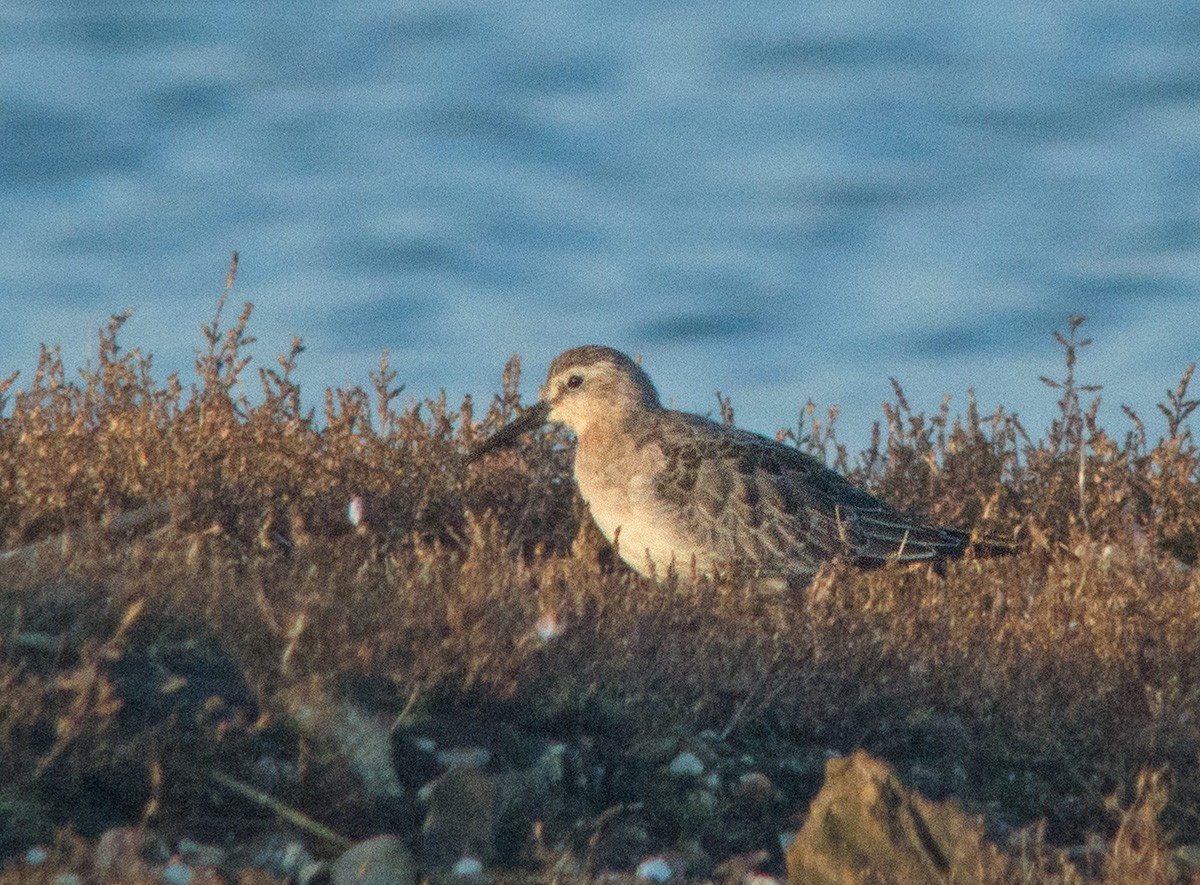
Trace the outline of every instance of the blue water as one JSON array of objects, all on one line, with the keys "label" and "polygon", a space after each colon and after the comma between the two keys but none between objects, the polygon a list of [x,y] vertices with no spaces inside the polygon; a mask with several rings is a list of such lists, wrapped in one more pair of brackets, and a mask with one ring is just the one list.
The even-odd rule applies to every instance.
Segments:
[{"label": "blue water", "polygon": [[925,409],[974,385],[985,410],[1001,402],[1041,428],[1055,397],[1036,377],[1060,372],[1051,334],[1071,312],[1087,314],[1095,343],[1080,365],[1084,380],[1106,384],[1106,417],[1121,427],[1120,402],[1148,414],[1200,349],[1200,16],[1191,0],[1042,3],[714,2],[272,3],[2,2],[0,16],[0,371],[32,367],[39,341],[58,342],[75,363],[94,350],[94,331],[115,311],[137,308],[123,340],[154,351],[160,371],[189,370],[234,248],[243,258],[235,299],[255,301],[258,365],[304,337],[300,378],[315,405],[324,386],[362,383],[386,346],[411,395],[490,395],[510,352],[525,355],[528,396],[559,349],[596,341],[641,354],[665,399],[691,411],[715,411],[715,390],[732,396],[740,424],[766,433],[792,423],[805,400],[841,405],[844,433],[861,442],[896,376]]}]

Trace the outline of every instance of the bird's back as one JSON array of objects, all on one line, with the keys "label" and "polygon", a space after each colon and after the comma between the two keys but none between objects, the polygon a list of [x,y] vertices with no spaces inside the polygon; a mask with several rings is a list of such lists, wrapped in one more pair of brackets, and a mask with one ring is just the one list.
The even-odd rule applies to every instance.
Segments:
[{"label": "bird's back", "polygon": [[823,562],[840,557],[867,568],[890,562],[938,561],[961,556],[969,544],[969,535],[957,530],[929,526],[905,516],[803,452],[764,437],[684,413],[662,410],[643,426],[639,445],[661,451],[661,462],[653,481],[653,493],[661,518],[671,522],[684,554],[704,551],[700,566],[704,572],[722,564],[745,563],[760,573],[795,580],[809,580]]}]

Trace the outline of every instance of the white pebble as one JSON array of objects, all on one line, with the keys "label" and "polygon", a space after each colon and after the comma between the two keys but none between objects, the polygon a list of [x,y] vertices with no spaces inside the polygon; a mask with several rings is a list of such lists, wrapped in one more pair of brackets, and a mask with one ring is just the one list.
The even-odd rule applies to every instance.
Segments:
[{"label": "white pebble", "polygon": [[162,878],[170,885],[189,885],[194,877],[194,872],[188,865],[177,862],[172,862],[165,867],[162,871]]},{"label": "white pebble", "polygon": [[479,859],[469,856],[464,856],[457,861],[452,868],[451,872],[454,876],[462,878],[473,878],[482,875],[483,869],[483,864]]},{"label": "white pebble", "polygon": [[676,756],[669,765],[668,770],[672,775],[680,777],[698,777],[704,773],[705,767],[700,758],[690,751],[684,751]]},{"label": "white pebble", "polygon": [[548,642],[562,635],[565,629],[553,610],[548,609],[539,616],[534,628],[537,636],[544,642]]},{"label": "white pebble", "polygon": [[675,874],[675,870],[669,859],[663,856],[656,856],[645,859],[636,868],[635,874],[638,879],[659,882],[665,882],[671,879]]}]

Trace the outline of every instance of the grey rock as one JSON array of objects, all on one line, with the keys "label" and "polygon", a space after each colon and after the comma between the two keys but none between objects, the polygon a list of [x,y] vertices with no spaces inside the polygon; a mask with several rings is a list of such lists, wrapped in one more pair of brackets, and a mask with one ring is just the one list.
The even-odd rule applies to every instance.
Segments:
[{"label": "grey rock", "polygon": [[354,845],[335,860],[330,869],[330,885],[417,885],[418,873],[415,860],[405,844],[396,835],[384,834],[367,839]]}]

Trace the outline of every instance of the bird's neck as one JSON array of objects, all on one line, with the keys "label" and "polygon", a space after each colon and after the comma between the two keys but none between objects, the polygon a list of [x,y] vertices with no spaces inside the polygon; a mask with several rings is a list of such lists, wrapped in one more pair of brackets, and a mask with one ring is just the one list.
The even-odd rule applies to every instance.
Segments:
[{"label": "bird's neck", "polygon": [[609,467],[627,463],[634,454],[644,436],[645,425],[654,419],[653,412],[643,409],[631,410],[612,410],[575,429],[577,440],[577,466],[600,468],[600,464]]}]

